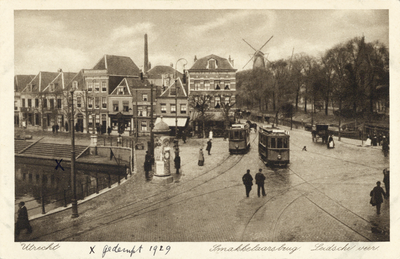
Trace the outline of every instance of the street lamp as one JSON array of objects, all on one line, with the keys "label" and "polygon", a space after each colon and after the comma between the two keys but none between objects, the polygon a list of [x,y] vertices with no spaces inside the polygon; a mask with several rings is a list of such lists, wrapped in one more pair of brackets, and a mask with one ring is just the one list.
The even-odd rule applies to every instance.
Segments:
[{"label": "street lamp", "polygon": [[183,66],[184,68],[187,63],[188,63],[186,59],[185,58],[181,58],[176,61],[175,69],[174,74],[175,72],[175,114],[175,137],[177,140],[178,132],[178,113],[177,98],[178,94],[177,71],[177,63],[182,60],[186,61],[185,62],[185,64]]},{"label": "street lamp", "polygon": [[[72,205],[72,216],[70,217],[74,218],[79,217],[77,204],[76,189],[76,183],[75,162],[75,137],[74,133],[75,131],[72,127],[71,132],[71,179],[71,183],[72,197],[71,201]],[[70,90],[71,96],[71,125],[74,125],[74,108],[73,99],[74,89]]]}]

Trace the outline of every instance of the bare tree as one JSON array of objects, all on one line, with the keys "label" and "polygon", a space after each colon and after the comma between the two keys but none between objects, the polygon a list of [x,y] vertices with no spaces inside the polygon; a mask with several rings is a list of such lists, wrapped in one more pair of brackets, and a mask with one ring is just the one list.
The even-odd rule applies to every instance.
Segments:
[{"label": "bare tree", "polygon": [[206,121],[210,120],[212,116],[206,113],[210,108],[210,103],[211,97],[212,96],[203,94],[204,95],[193,95],[189,97],[189,105],[197,114],[196,118],[193,120],[197,120],[202,122],[202,130],[203,138],[205,138],[205,125]]}]

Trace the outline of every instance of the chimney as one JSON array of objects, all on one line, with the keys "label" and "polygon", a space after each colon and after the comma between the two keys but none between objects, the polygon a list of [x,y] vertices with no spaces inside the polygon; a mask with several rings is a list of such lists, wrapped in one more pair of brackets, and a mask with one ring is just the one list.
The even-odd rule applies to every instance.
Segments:
[{"label": "chimney", "polygon": [[194,61],[195,63],[197,60],[197,56],[195,54]]},{"label": "chimney", "polygon": [[144,45],[144,71],[142,72],[147,73],[148,69],[148,63],[149,65],[148,58],[148,45],[147,34],[145,34],[144,39],[145,40]]}]

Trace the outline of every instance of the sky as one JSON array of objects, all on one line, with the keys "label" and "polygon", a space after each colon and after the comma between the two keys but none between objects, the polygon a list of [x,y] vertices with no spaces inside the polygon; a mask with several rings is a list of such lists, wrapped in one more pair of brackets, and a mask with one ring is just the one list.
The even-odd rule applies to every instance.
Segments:
[{"label": "sky", "polygon": [[[244,38],[253,48],[258,49],[269,39],[273,37],[262,49],[269,61],[288,58],[293,54],[304,53],[317,57],[323,55],[325,51],[339,43],[364,35],[367,42],[379,40],[389,48],[389,10],[361,10],[357,9],[337,10],[274,10],[262,9],[206,10],[202,9],[186,10],[134,10],[14,10],[14,74],[36,74],[40,71],[56,71],[61,68],[64,72],[77,72],[82,69],[91,69],[105,54],[127,56],[131,58],[139,68],[143,68],[144,52],[144,33],[148,35],[149,60],[153,67],[157,65],[175,65],[178,59],[183,58],[187,60],[187,69],[193,65],[195,55],[199,58],[212,54],[227,58],[231,57],[234,61],[234,66],[238,71],[252,68],[252,62],[245,66],[255,51],[243,41]],[[186,62],[182,59],[177,67],[180,72]]]}]

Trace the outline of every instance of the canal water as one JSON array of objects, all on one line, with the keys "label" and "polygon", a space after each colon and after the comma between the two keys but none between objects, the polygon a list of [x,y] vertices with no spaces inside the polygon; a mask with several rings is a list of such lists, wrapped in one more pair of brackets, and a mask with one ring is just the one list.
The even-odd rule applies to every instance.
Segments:
[{"label": "canal water", "polygon": [[[70,203],[72,194],[71,189],[71,173],[69,168],[56,168],[56,162],[54,166],[47,166],[23,163],[15,163],[15,211],[17,211],[19,202],[24,201],[30,217],[38,214],[42,214],[42,204],[45,204],[45,213],[58,207],[62,207]],[[96,192],[96,182],[98,186],[98,190],[108,188],[109,183],[113,184],[118,181],[117,175],[95,172],[97,171],[82,171],[78,170],[76,173],[76,188],[77,198],[80,199]]]}]

